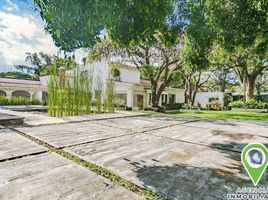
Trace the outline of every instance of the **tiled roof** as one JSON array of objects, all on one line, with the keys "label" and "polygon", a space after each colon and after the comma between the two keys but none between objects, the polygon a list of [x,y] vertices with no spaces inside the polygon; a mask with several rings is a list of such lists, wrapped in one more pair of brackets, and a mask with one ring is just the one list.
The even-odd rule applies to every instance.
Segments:
[{"label": "tiled roof", "polygon": [[43,91],[41,90],[47,90],[47,87],[40,84],[40,81],[35,81],[20,79],[16,79],[0,78],[0,88],[6,88],[23,89],[30,89]]},{"label": "tiled roof", "polygon": [[[150,81],[141,79],[139,84],[135,84],[141,86],[142,86],[146,88],[151,88],[151,82]],[[160,87],[160,84],[163,82],[158,82],[158,87]]]},{"label": "tiled roof", "polygon": [[0,83],[4,82],[7,83],[13,83],[24,84],[39,85],[40,85],[40,81],[29,80],[23,79],[7,78],[0,78]]},{"label": "tiled roof", "polygon": [[140,83],[138,85],[142,86],[146,88],[151,88],[151,84],[150,81],[146,80],[140,80]]}]

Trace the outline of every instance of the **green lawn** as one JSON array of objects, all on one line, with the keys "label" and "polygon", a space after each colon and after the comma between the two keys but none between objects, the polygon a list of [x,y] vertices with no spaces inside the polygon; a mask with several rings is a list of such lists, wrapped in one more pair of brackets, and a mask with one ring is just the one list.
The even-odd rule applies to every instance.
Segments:
[{"label": "green lawn", "polygon": [[[180,116],[199,117],[208,118],[227,119],[231,119],[250,120],[257,120],[268,121],[268,113],[251,112],[237,111],[200,111],[199,113],[183,112],[168,112],[165,114],[176,116]],[[156,113],[150,112],[148,113],[153,114],[155,114]]]}]

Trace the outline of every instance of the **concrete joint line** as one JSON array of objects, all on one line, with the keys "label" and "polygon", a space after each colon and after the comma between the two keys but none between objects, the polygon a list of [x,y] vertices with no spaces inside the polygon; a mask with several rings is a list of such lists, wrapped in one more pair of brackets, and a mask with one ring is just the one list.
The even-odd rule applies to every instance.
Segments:
[{"label": "concrete joint line", "polygon": [[159,136],[157,135],[151,134],[152,136],[157,137],[158,137],[174,141],[176,141],[185,143],[197,145],[207,147],[209,147],[213,149],[217,149],[224,150],[236,153],[241,153],[241,151],[237,150],[230,149],[221,147],[214,146],[207,144],[200,143],[196,142],[192,142],[178,139],[174,139],[163,136]]}]

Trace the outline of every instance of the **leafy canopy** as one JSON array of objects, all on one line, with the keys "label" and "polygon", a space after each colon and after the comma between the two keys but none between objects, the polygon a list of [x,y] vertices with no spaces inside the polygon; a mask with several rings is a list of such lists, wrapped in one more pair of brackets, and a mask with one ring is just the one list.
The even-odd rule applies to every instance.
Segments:
[{"label": "leafy canopy", "polygon": [[78,48],[84,47],[86,48],[91,46],[100,39],[102,33],[107,33],[112,40],[126,46],[130,44],[138,43],[143,40],[150,42],[154,40],[154,34],[159,31],[164,33],[164,30],[169,28],[173,21],[177,20],[177,18],[171,15],[173,14],[174,0],[126,0],[122,1],[116,0],[76,0],[35,0],[37,7],[40,11],[42,17],[46,24],[46,29],[52,36],[56,45],[67,51],[72,51]]}]

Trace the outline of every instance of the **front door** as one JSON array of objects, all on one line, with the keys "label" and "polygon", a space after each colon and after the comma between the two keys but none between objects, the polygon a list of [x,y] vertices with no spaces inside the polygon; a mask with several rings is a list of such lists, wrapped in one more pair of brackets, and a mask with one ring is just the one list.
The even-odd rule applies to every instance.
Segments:
[{"label": "front door", "polygon": [[143,109],[143,105],[144,107],[143,102],[144,102],[143,99],[143,95],[141,94],[137,94],[137,107],[140,107],[138,108]]}]

